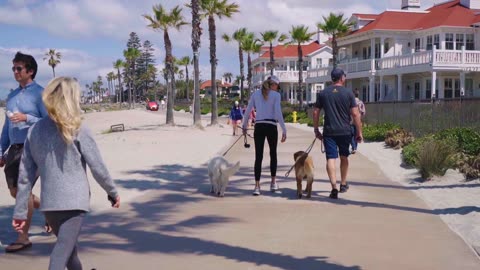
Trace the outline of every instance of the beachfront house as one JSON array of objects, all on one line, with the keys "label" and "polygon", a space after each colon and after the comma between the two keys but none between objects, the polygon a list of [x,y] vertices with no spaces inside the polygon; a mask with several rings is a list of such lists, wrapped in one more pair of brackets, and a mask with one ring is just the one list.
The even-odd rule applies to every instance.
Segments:
[{"label": "beachfront house", "polygon": [[[349,20],[353,25],[350,33],[338,39],[339,53],[339,66],[347,72],[347,88],[360,90],[360,99],[368,102],[385,101],[418,100],[435,98],[452,99],[463,97],[480,97],[480,0],[456,0],[439,3],[425,10],[420,9],[420,0],[399,0],[400,10],[387,10],[379,14],[353,14]],[[306,81],[312,84],[321,84],[330,81],[330,73],[332,65],[327,66],[313,67],[307,73]]]},{"label": "beachfront house", "polygon": [[[327,40],[325,35],[319,32],[317,36],[317,40],[308,44],[302,45],[304,64],[300,71],[298,65],[298,56],[297,45],[292,44],[287,46],[282,44],[273,47],[275,63],[273,74],[280,79],[280,92],[282,96],[282,100],[288,101],[292,104],[297,104],[300,99],[300,91],[298,91],[298,78],[299,72],[303,72],[303,81],[302,88],[307,91],[303,91],[303,100],[308,103],[316,102],[316,93],[324,88],[324,82],[315,82],[311,83],[306,80],[307,76],[307,71],[312,68],[328,67],[329,63],[331,62],[332,56],[331,48],[323,43]],[[271,75],[269,67],[270,57],[269,47],[263,47],[262,51],[256,59],[252,60],[253,72],[252,82],[257,88],[260,84]]]}]

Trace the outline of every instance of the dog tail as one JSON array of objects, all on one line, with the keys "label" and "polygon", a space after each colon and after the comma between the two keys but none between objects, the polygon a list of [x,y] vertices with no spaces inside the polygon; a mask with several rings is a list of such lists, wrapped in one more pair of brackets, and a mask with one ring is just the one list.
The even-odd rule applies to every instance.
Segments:
[{"label": "dog tail", "polygon": [[239,170],[240,166],[240,162],[239,160],[236,164],[230,167],[227,167],[222,173],[228,176],[229,177],[233,175]]}]

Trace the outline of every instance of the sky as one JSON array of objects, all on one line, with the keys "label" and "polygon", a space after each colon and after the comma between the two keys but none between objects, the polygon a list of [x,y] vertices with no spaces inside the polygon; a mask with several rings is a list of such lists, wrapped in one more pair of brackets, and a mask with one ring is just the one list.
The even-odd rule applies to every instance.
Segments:
[{"label": "sky", "polygon": [[[48,49],[54,49],[62,54],[61,62],[56,68],[56,76],[72,76],[78,78],[82,86],[91,83],[98,76],[104,76],[113,69],[113,62],[118,59],[123,59],[123,52],[131,32],[136,32],[142,42],[148,40],[153,43],[155,50],[155,58],[159,69],[163,68],[164,51],[163,34],[147,28],[147,22],[141,15],[146,14],[153,14],[152,7],[157,4],[161,4],[169,10],[178,5],[183,7],[183,15],[186,22],[191,22],[191,11],[184,6],[190,0],[0,0],[0,98],[4,98],[10,90],[18,86],[11,71],[12,59],[17,51],[33,55],[36,59],[39,66],[36,81],[44,87],[52,77],[52,69],[43,58]],[[235,30],[244,27],[258,36],[261,31],[276,30],[287,35],[293,25],[307,25],[311,31],[315,31],[317,23],[323,22],[322,16],[326,16],[329,12],[342,13],[348,18],[353,13],[380,13],[388,9],[400,9],[401,0],[227,0],[236,3],[240,6],[240,12],[229,18],[216,19],[217,33],[217,78],[228,71],[235,75],[239,74],[238,49],[236,42],[227,43],[220,37],[225,33],[231,35]],[[191,27],[187,24],[179,32],[173,29],[169,32],[173,47],[174,57],[192,56],[191,41]],[[203,30],[200,53],[200,65],[201,79],[208,80],[210,72],[209,55],[208,26],[206,20],[202,22]],[[443,0],[421,0],[422,10],[427,8]]]}]

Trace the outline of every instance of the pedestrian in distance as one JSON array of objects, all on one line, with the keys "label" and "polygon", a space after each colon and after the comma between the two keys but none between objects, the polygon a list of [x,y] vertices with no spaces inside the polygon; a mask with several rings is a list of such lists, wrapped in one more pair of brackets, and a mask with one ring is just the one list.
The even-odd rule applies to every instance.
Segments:
[{"label": "pedestrian in distance", "polygon": [[[362,120],[366,113],[366,111],[365,105],[362,100],[359,99],[359,91],[357,88],[352,92],[354,92],[355,100],[356,103]],[[352,134],[351,141],[351,145],[352,149],[351,154],[355,154],[357,152],[358,144],[356,139],[356,135],[357,131],[356,127],[353,122],[353,118],[351,124],[351,132],[352,130],[351,136]]]},{"label": "pedestrian in distance", "polygon": [[237,129],[239,124],[240,125],[243,118],[243,114],[238,101],[235,101],[233,106],[231,109],[229,116],[229,120],[231,123],[233,130],[233,135],[234,137],[237,133]]},{"label": "pedestrian in distance", "polygon": [[[18,88],[9,93],[6,102],[6,116],[0,139],[0,151],[1,155],[0,162],[0,167],[6,166],[4,170],[7,183],[10,193],[13,198],[17,198],[18,186],[19,168],[24,146],[25,139],[31,126],[41,119],[47,116],[47,112],[42,101],[42,97],[43,87],[36,83],[35,79],[38,67],[36,60],[30,55],[17,52],[14,57],[12,69],[15,79],[19,84]],[[18,236],[16,240],[5,248],[5,252],[10,253],[16,252],[32,247],[28,234],[33,213],[33,209],[39,208],[41,200],[30,192],[27,197],[27,209],[25,221],[25,225],[22,230],[18,231]],[[46,223],[45,228],[46,232],[50,232],[51,228]]]},{"label": "pedestrian in distance", "polygon": [[58,77],[49,83],[42,95],[49,116],[38,121],[30,130],[26,140],[20,166],[17,197],[12,224],[15,230],[22,231],[26,223],[29,197],[32,189],[36,183],[38,171],[41,181],[41,202],[40,210],[44,212],[48,223],[52,226],[53,232],[58,238],[50,257],[49,270],[81,270],[82,266],[77,253],[77,242],[85,215],[89,210],[90,190],[86,170],[87,164],[95,179],[108,195],[113,207],[118,208],[120,204],[120,198],[110,175],[102,159],[98,148],[90,131],[81,121],[80,96],[80,86],[76,79],[65,77]]},{"label": "pedestrian in distance", "polygon": [[[329,197],[333,199],[338,199],[338,194],[336,172],[336,160],[340,154],[340,167],[341,177],[340,192],[347,192],[349,185],[347,182],[347,178],[349,163],[348,157],[350,153],[349,148],[351,140],[351,129],[350,124],[353,118],[353,123],[356,127],[356,142],[363,142],[362,129],[359,110],[352,91],[344,87],[346,80],[346,75],[342,69],[337,67],[331,71],[331,77],[333,84],[322,91],[318,94],[313,113],[313,124],[315,137],[323,141],[327,162],[326,167],[332,189]],[[324,110],[324,120],[323,135],[319,129],[319,118],[321,110]]]},{"label": "pedestrian in distance", "polygon": [[253,195],[257,196],[261,194],[260,189],[261,168],[262,166],[265,139],[267,139],[270,152],[270,176],[271,174],[270,191],[275,192],[280,188],[276,181],[277,161],[277,156],[278,134],[277,123],[279,123],[282,130],[281,143],[285,142],[287,137],[287,132],[282,113],[280,101],[282,96],[277,92],[280,82],[276,76],[272,76],[264,82],[261,89],[254,92],[249,101],[243,120],[243,134],[247,135],[247,127],[250,114],[254,108],[256,111],[256,117],[254,129],[255,155],[254,173],[255,177],[255,185]]}]

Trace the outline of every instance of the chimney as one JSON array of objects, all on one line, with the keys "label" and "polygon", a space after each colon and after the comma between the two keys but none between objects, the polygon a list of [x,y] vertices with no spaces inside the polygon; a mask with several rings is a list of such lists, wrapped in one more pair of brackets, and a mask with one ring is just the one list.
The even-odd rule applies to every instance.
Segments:
[{"label": "chimney", "polygon": [[404,10],[419,10],[421,5],[420,4],[420,0],[402,0],[402,4],[401,9]]},{"label": "chimney", "polygon": [[460,3],[463,6],[470,9],[480,9],[480,0],[461,0]]}]

